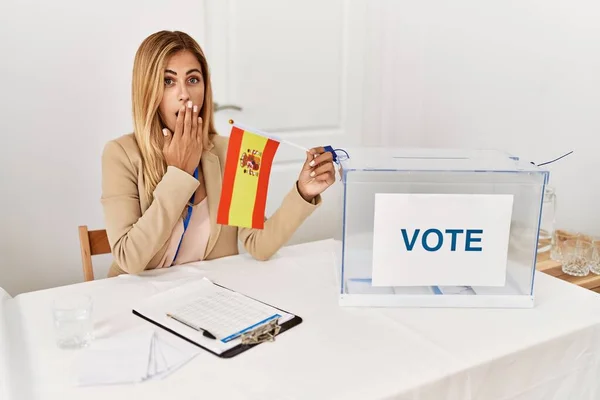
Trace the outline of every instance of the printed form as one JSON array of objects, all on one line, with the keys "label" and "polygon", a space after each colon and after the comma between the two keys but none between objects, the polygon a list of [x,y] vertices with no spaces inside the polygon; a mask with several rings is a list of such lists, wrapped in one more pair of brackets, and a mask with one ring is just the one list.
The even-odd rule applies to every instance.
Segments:
[{"label": "printed form", "polygon": [[[295,316],[290,314],[239,293],[217,285],[204,277],[203,279],[157,294],[147,299],[133,309],[143,316],[178,333],[219,354],[241,343],[241,335],[277,318],[279,326]],[[203,335],[204,330],[209,332],[217,338],[211,339]]]}]

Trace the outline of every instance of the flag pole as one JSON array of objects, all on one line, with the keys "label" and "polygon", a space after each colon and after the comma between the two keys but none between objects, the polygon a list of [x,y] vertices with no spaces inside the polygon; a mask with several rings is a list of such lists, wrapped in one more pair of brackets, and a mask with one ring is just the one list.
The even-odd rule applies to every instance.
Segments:
[{"label": "flag pole", "polygon": [[266,132],[253,128],[246,127],[238,123],[236,123],[230,118],[229,123],[240,128],[240,129],[245,130],[251,132],[256,132],[256,133],[266,137],[291,146],[302,150],[309,153],[309,149],[295,143],[285,140],[281,139],[281,138]]}]

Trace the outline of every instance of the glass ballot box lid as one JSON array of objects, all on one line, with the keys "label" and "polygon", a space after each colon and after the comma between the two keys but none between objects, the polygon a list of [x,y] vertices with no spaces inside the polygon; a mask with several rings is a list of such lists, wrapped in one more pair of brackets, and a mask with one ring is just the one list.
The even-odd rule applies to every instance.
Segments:
[{"label": "glass ballot box lid", "polygon": [[544,191],[549,175],[547,171],[503,151],[489,150],[378,148],[353,148],[340,158],[339,170],[342,180],[335,238],[336,250],[336,267],[341,305],[355,306],[466,307],[532,307],[534,303],[534,287],[538,237]]}]

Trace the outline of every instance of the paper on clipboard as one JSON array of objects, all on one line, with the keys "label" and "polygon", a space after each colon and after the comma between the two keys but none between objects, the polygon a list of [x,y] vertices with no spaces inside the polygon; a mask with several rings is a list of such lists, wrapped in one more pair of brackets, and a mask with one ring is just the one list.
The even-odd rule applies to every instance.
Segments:
[{"label": "paper on clipboard", "polygon": [[[236,292],[216,285],[208,279],[204,278],[150,297],[134,308],[136,312],[160,325],[184,336],[215,353],[220,354],[240,344],[242,334],[252,330],[275,319],[282,324],[295,316]],[[212,333],[218,339],[211,339],[203,336],[203,332],[195,329],[167,316],[167,314],[174,315],[193,326],[197,326]]]}]

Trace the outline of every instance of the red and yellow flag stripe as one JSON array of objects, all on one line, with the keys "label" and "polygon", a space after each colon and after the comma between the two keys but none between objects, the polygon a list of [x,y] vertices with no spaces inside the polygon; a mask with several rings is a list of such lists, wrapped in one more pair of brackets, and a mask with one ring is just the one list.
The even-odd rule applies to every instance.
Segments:
[{"label": "red and yellow flag stripe", "polygon": [[220,202],[217,217],[217,224],[263,229],[269,180],[272,163],[279,145],[278,141],[233,126],[229,141]]}]

